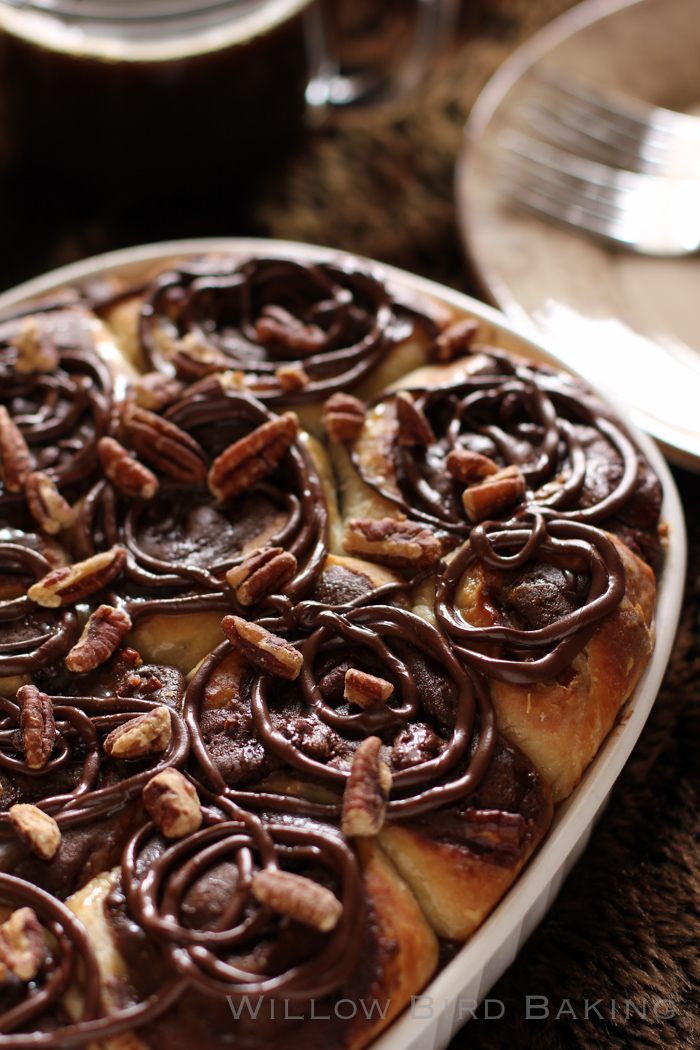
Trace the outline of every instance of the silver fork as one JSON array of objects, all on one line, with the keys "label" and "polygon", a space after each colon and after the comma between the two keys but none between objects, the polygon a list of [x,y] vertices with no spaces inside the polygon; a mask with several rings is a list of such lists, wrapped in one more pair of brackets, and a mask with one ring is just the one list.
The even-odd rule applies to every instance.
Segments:
[{"label": "silver fork", "polygon": [[676,178],[700,178],[700,118],[658,107],[650,106],[636,99],[577,80],[540,76],[542,89],[528,104],[526,114],[529,124],[549,141],[583,157],[633,172]]},{"label": "silver fork", "polygon": [[700,179],[672,179],[625,171],[574,155],[514,131],[506,131],[498,138],[503,149],[499,189],[537,215],[565,227],[588,233],[598,239],[645,254],[664,256],[680,256],[700,250]]}]

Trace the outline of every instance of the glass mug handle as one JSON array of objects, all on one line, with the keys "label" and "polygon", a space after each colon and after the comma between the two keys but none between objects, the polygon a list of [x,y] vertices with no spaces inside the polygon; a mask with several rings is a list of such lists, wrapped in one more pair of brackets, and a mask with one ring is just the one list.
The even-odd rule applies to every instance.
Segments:
[{"label": "glass mug handle", "polygon": [[305,13],[305,31],[310,73],[306,94],[311,119],[323,119],[331,107],[359,107],[392,100],[409,93],[419,86],[437,49],[447,40],[456,26],[461,0],[414,0],[414,25],[411,42],[399,63],[386,71],[371,65],[344,73],[339,54],[334,53],[332,24],[333,4],[339,4],[341,0],[315,0]]}]

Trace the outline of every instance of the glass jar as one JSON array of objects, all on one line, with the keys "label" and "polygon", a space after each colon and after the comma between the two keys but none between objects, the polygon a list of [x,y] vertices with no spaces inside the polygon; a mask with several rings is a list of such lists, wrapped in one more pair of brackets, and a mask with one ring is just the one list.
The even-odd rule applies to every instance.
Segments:
[{"label": "glass jar", "polygon": [[198,4],[190,0],[4,0],[0,4],[0,96],[4,168],[13,172],[14,184],[35,197],[90,215],[112,215],[135,222],[143,236],[169,235],[171,227],[150,220],[167,209],[177,209],[186,193],[190,212],[215,198],[225,205],[223,232],[233,229],[251,181],[296,141],[303,122],[308,71],[305,52],[303,16],[310,0],[228,0]]}]

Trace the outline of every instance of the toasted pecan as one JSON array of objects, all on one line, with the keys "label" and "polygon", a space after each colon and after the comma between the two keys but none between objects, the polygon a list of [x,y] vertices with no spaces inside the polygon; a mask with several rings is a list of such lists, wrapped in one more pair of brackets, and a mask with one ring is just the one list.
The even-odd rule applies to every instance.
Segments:
[{"label": "toasted pecan", "polygon": [[112,581],[122,570],[126,562],[126,552],[123,547],[115,546],[82,561],[53,570],[29,588],[28,597],[42,607],[54,608],[79,602],[95,593]]},{"label": "toasted pecan", "polygon": [[392,779],[389,768],[380,758],[382,743],[379,737],[371,736],[364,739],[357,748],[343,795],[341,830],[346,836],[369,836],[378,834],[384,822],[387,801],[391,788]]},{"label": "toasted pecan", "polygon": [[329,889],[304,876],[276,869],[264,869],[254,873],[252,879],[252,893],[259,902],[267,905],[277,912],[322,932],[328,932],[335,928],[343,912],[342,904]]},{"label": "toasted pecan", "polygon": [[31,769],[38,770],[45,766],[53,750],[56,732],[52,701],[49,696],[39,690],[32,683],[19,687],[16,697],[20,712],[20,732],[26,765]]},{"label": "toasted pecan", "polygon": [[31,463],[29,449],[21,431],[8,412],[4,405],[0,405],[0,475],[8,492],[19,493],[25,489],[26,483],[31,470]]},{"label": "toasted pecan", "polygon": [[272,547],[254,551],[239,564],[227,571],[226,578],[241,605],[248,606],[256,603],[273,593],[279,593],[281,589],[294,575],[297,569],[297,561],[293,554],[285,551],[280,547]]},{"label": "toasted pecan", "polygon": [[273,634],[259,624],[251,623],[237,616],[229,615],[222,619],[222,629],[232,645],[252,663],[264,671],[287,680],[297,679],[303,665],[303,658],[301,653],[284,639]]},{"label": "toasted pecan", "polygon": [[311,324],[306,324],[288,311],[278,305],[270,305],[263,307],[261,315],[255,322],[256,333],[261,342],[282,345],[300,356],[308,356],[317,352],[326,344],[327,336],[321,327]]},{"label": "toasted pecan", "polygon": [[42,530],[52,535],[72,526],[75,522],[76,516],[74,511],[60,493],[52,479],[45,473],[37,471],[29,473],[25,486],[25,493],[31,514]]},{"label": "toasted pecan", "polygon": [[426,446],[435,442],[435,436],[429,422],[421,408],[415,404],[414,396],[409,391],[398,391],[395,398],[398,426],[398,440],[401,445],[413,445]]},{"label": "toasted pecan", "polygon": [[451,324],[436,338],[431,356],[438,362],[447,363],[468,351],[477,333],[480,322],[475,318],[465,318]]},{"label": "toasted pecan", "polygon": [[217,498],[222,500],[233,499],[267,476],[280,462],[284,454],[297,436],[298,420],[294,412],[287,412],[282,415],[262,424],[247,435],[229,446],[213,463],[208,475],[209,488]]},{"label": "toasted pecan", "polygon": [[10,340],[10,344],[16,348],[17,354],[14,366],[15,371],[23,375],[27,375],[39,373],[45,374],[53,372],[58,367],[60,360],[60,355],[57,347],[53,339],[47,332],[43,332],[39,323],[35,317],[30,316],[24,318],[16,335]]},{"label": "toasted pecan", "polygon": [[155,474],[137,459],[115,439],[105,435],[98,441],[97,448],[100,461],[106,475],[119,491],[129,497],[147,500],[152,499],[159,487],[159,481]]},{"label": "toasted pecan", "polygon": [[352,395],[341,392],[337,392],[327,399],[325,403],[322,418],[322,422],[331,441],[336,442],[354,441],[359,435],[363,427],[366,416],[366,409],[362,402]]},{"label": "toasted pecan", "polygon": [[20,803],[11,806],[8,812],[9,821],[18,837],[38,856],[44,860],[52,859],[58,849],[61,842],[61,832],[55,820],[36,806],[31,804]]},{"label": "toasted pecan", "polygon": [[83,673],[94,669],[106,661],[117,649],[121,641],[131,628],[131,619],[125,611],[103,603],[89,616],[80,638],[65,657],[66,668],[73,673]]},{"label": "toasted pecan", "polygon": [[469,484],[487,476],[497,473],[499,468],[493,460],[481,454],[465,448],[455,448],[449,452],[446,461],[447,470],[457,480],[465,484]]},{"label": "toasted pecan", "polygon": [[33,909],[25,906],[18,909],[0,926],[0,961],[15,977],[24,982],[32,981],[37,975],[46,957],[46,945],[44,931]]},{"label": "toasted pecan", "polygon": [[431,564],[439,559],[442,548],[439,540],[427,526],[406,520],[390,518],[375,519],[348,519],[343,538],[343,546],[348,553],[386,566],[399,568],[418,567]]},{"label": "toasted pecan", "polygon": [[176,379],[165,375],[157,371],[153,371],[137,377],[133,382],[132,388],[136,405],[150,411],[157,412],[175,402],[181,395],[184,389],[184,384]]},{"label": "toasted pecan", "polygon": [[487,476],[479,482],[468,487],[463,494],[463,501],[466,513],[471,521],[480,522],[500,513],[517,503],[525,493],[526,487],[525,477],[516,466],[509,466],[495,473]]},{"label": "toasted pecan", "polygon": [[196,790],[190,781],[176,769],[168,768],[157,774],[149,780],[142,792],[143,803],[148,813],[161,830],[166,838],[180,838],[197,830],[201,826],[202,818],[201,806]]},{"label": "toasted pecan", "polygon": [[104,740],[104,751],[110,756],[122,759],[136,759],[145,757],[151,754],[164,751],[170,744],[172,737],[172,722],[169,709],[163,704],[128,721],[112,731]]},{"label": "toasted pecan", "polygon": [[344,699],[364,709],[373,704],[386,702],[395,689],[390,682],[353,667],[346,670],[344,682]]},{"label": "toasted pecan", "polygon": [[174,423],[144,408],[133,406],[126,414],[124,425],[133,448],[140,457],[168,477],[180,482],[196,484],[205,480],[207,473],[207,457],[198,442]]}]

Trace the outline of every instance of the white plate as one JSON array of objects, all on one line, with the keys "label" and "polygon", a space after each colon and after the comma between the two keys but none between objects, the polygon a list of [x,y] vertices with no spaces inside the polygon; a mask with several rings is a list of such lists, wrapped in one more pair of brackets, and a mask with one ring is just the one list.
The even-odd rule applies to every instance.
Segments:
[{"label": "white plate", "polygon": [[564,74],[584,78],[654,104],[690,112],[700,101],[700,4],[695,0],[586,0],[550,24],[510,56],[488,84],[474,108],[465,131],[465,143],[457,174],[457,191],[462,239],[487,296],[563,361],[629,406],[634,421],[660,441],[670,459],[700,470],[700,256],[663,260],[610,250],[524,213],[499,193],[495,185],[500,133],[507,127],[526,128],[523,103],[536,89],[536,74]]},{"label": "white plate", "polygon": [[[585,848],[593,826],[640,733],[653,704],[670,655],[683,596],[686,551],[683,515],[679,497],[665,462],[650,438],[631,429],[664,484],[663,517],[669,528],[669,543],[658,579],[657,636],[655,652],[621,718],[572,795],[556,809],[553,824],[543,844],[501,904],[452,961],[430,984],[413,1008],[404,1014],[373,1045],[373,1050],[441,1050],[513,960],[555,898],[565,878]],[[276,241],[228,239],[210,239],[159,244],[110,253],[57,270],[0,295],[0,312],[27,297],[43,295],[62,284],[82,280],[118,268],[124,276],[137,281],[152,270],[153,264],[177,256],[201,252],[227,251],[244,258],[253,255],[274,254],[303,259],[337,260],[341,253],[315,247]],[[380,277],[405,289],[427,294],[481,318],[487,327],[486,340],[529,357],[556,363],[541,347],[520,335],[514,325],[492,308],[452,290],[393,268],[371,264]]]}]

